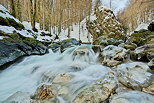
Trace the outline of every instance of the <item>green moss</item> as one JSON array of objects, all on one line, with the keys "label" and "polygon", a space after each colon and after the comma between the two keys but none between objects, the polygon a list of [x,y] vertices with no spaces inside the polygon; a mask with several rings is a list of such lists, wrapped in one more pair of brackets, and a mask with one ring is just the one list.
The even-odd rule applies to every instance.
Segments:
[{"label": "green moss", "polygon": [[0,25],[7,26],[9,26],[9,21],[6,19],[0,16]]},{"label": "green moss", "polygon": [[4,18],[0,16],[0,25],[7,26],[12,26],[17,29],[19,30],[24,29],[24,28],[23,24],[16,22],[14,19],[10,18]]},{"label": "green moss", "polygon": [[150,32],[152,31],[141,29],[143,30],[138,31],[138,34],[137,32],[132,34],[131,37],[130,41],[138,45],[139,46],[146,44],[152,39],[149,38],[153,38],[154,34],[154,32]]},{"label": "green moss", "polygon": [[23,40],[23,42],[30,45],[34,44],[35,45],[44,45],[42,43],[34,38],[24,37]]},{"label": "green moss", "polygon": [[7,18],[8,22],[9,20],[9,25],[14,27],[19,30],[24,29],[24,26],[20,23],[16,22],[15,20],[11,18]]}]

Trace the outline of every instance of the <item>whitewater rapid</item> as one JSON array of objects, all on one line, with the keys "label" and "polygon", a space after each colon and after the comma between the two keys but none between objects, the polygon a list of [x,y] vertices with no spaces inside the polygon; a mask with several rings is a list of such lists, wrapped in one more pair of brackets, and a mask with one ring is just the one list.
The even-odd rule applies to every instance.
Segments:
[{"label": "whitewater rapid", "polygon": [[[51,50],[49,54],[48,54],[41,56],[31,56],[24,58],[24,60],[19,63],[11,65],[11,66],[4,70],[0,73],[0,103],[5,100],[10,96],[19,91],[23,92],[27,92],[32,95],[36,90],[39,85],[47,83],[52,83],[53,78],[57,75],[61,73],[66,73],[70,75],[73,75],[73,79],[71,81],[68,86],[70,91],[70,95],[75,97],[78,91],[82,88],[101,78],[105,73],[109,72],[109,70],[107,67],[103,66],[97,61],[97,57],[98,55],[94,53],[94,52],[91,48],[93,47],[90,45],[81,45],[83,46],[78,46],[67,49],[64,53],[56,52],[58,53],[53,53]],[[76,51],[78,52],[73,52]],[[72,98],[74,97],[69,97]]]}]

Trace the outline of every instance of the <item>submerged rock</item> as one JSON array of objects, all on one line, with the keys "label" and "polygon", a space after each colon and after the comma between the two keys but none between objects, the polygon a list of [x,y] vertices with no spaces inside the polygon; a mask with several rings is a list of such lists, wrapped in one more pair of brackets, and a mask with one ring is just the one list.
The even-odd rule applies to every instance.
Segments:
[{"label": "submerged rock", "polygon": [[144,64],[146,63],[137,62],[133,62],[131,63],[125,63],[118,66],[117,69],[118,78],[119,82],[120,82],[127,87],[132,88],[137,90],[141,90],[142,88],[147,87],[151,84],[153,74],[152,76],[152,74],[148,72],[149,68],[148,65]]},{"label": "submerged rock", "polygon": [[90,48],[82,46],[83,47],[79,47],[73,51],[73,61],[78,60],[83,61],[89,63],[94,63],[95,61],[96,60],[94,51]]},{"label": "submerged rock", "polygon": [[129,52],[125,49],[121,47],[110,45],[104,48],[102,53],[101,54],[103,57],[102,63],[105,65],[106,65],[110,67],[116,66],[121,63],[125,61],[127,58],[127,52]]},{"label": "submerged rock", "polygon": [[117,94],[115,94],[115,95],[111,97],[110,102],[111,103],[153,103],[154,99],[154,96],[151,95],[143,92],[137,91],[128,91],[124,92],[121,92]]},{"label": "submerged rock", "polygon": [[114,73],[110,72],[105,75],[104,76],[104,77],[96,81],[90,85],[88,86],[79,93],[74,100],[73,103],[99,103],[103,102],[113,93],[117,86],[117,82],[115,78]]},{"label": "submerged rock", "polygon": [[54,78],[52,82],[56,84],[60,84],[63,85],[68,83],[71,79],[72,78],[71,75],[65,74],[66,73],[62,74],[59,74]]}]

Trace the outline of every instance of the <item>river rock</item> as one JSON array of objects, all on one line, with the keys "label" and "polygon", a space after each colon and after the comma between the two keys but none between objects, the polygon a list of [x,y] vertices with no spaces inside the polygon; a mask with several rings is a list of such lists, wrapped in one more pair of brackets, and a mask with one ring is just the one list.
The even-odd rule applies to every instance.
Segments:
[{"label": "river rock", "polygon": [[18,34],[13,34],[8,38],[6,38],[2,40],[0,40],[0,66],[2,66],[10,62],[14,61],[20,57],[27,55],[42,55],[46,53],[47,53],[48,49],[47,51],[47,47],[42,44],[38,41],[32,38],[23,37],[23,38],[22,40]]},{"label": "river rock", "polygon": [[52,98],[54,98],[57,94],[57,87],[54,85],[50,85],[44,84],[42,85],[38,88],[37,89],[34,95],[34,98],[37,100],[46,100]]},{"label": "river rock", "polygon": [[150,44],[142,46],[141,46],[135,49],[135,51],[134,51],[137,57],[137,60],[142,61],[149,61],[153,59],[154,57],[154,44]]},{"label": "river rock", "polygon": [[0,66],[4,65],[6,63],[13,61],[18,58],[24,55],[26,54],[21,50],[20,50],[16,44],[12,43],[4,42],[0,42]]},{"label": "river rock", "polygon": [[73,46],[80,45],[79,41],[75,40],[77,39],[72,38],[70,39],[63,40],[60,44],[61,44],[61,48],[60,46],[61,50],[61,52],[63,52],[68,48]]},{"label": "river rock", "polygon": [[151,95],[143,92],[137,91],[128,91],[124,92],[121,92],[117,94],[115,94],[115,95],[111,97],[110,102],[111,103],[153,103],[154,99],[154,96]]},{"label": "river rock", "polygon": [[120,82],[127,87],[132,88],[137,90],[141,90],[142,88],[147,87],[151,84],[152,76],[153,76],[152,74],[148,72],[149,68],[147,64],[139,62],[128,62],[130,63],[125,63],[118,66],[117,69],[118,78],[119,82]]},{"label": "river rock", "polygon": [[113,72],[109,72],[100,79],[96,81],[90,85],[88,86],[79,93],[74,100],[73,103],[99,103],[103,102],[113,93],[117,86],[117,82],[116,80]]},{"label": "river rock", "polygon": [[131,34],[130,38],[130,42],[137,44],[139,46],[150,44],[154,43],[154,32],[147,30],[142,29],[138,31],[135,31],[135,32]]},{"label": "river rock", "polygon": [[125,61],[127,59],[127,55],[128,51],[125,49],[121,47],[110,45],[104,48],[102,53],[101,54],[103,58],[102,62],[103,64],[108,66],[111,67],[116,66],[121,63]]},{"label": "river rock", "polygon": [[102,48],[108,46],[108,45],[112,45],[117,46],[123,42],[122,40],[117,40],[112,38],[108,38],[110,39],[102,40],[100,44]]},{"label": "river rock", "polygon": [[[142,89],[142,91],[147,93],[152,94],[154,95],[154,81],[153,81],[150,86],[147,87]],[[153,78],[154,78],[154,77],[153,76]]]},{"label": "river rock", "polygon": [[117,46],[127,49],[134,50],[138,47],[137,46],[135,43],[127,42],[126,43],[122,43]]},{"label": "river rock", "polygon": [[50,49],[55,53],[56,52],[60,49],[60,44],[56,43],[52,43],[54,44],[51,44],[47,47]]},{"label": "river rock", "polygon": [[82,46],[80,47],[79,47],[73,51],[73,61],[76,60],[84,61],[85,62],[90,63],[94,63],[96,58],[95,59],[95,54],[93,50],[91,49],[93,48],[88,47],[84,46],[86,47]]}]

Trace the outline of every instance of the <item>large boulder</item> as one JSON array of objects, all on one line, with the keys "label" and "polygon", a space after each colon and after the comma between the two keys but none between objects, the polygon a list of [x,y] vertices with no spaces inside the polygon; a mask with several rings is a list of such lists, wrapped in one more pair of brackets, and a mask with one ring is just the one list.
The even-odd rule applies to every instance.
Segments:
[{"label": "large boulder", "polygon": [[137,91],[127,91],[125,92],[121,92],[117,94],[116,94],[113,96],[112,97],[110,100],[110,103],[153,103],[154,99],[154,96],[143,92]]},{"label": "large boulder", "polygon": [[145,45],[148,44],[154,43],[154,32],[147,30],[142,29],[138,31],[135,31],[132,35],[131,33],[130,40],[131,42],[137,44],[139,46]]},{"label": "large boulder", "polygon": [[101,54],[103,59],[102,62],[104,65],[111,67],[116,66],[122,63],[126,60],[127,60],[127,58],[128,54],[127,56],[128,51],[125,49],[121,47],[110,45],[108,46],[106,46],[103,50]]},{"label": "large boulder", "polygon": [[113,72],[108,72],[108,73],[103,76],[103,77],[92,84],[88,86],[79,93],[75,98],[73,102],[74,103],[101,103],[105,101],[106,101],[107,98],[114,93],[114,91],[117,87],[117,82]]},{"label": "large boulder", "polygon": [[145,87],[147,87],[151,84],[152,78],[153,75],[149,72],[148,71],[150,70],[147,64],[146,64],[139,62],[131,62],[133,63],[129,62],[131,63],[125,63],[118,66],[116,70],[117,70],[118,78],[119,82],[120,82],[127,87],[138,90],[140,90]]},{"label": "large boulder", "polygon": [[0,66],[4,65],[6,63],[13,61],[18,58],[26,54],[21,50],[20,50],[16,44],[8,43],[4,42],[0,42],[0,46],[1,44],[0,49]]},{"label": "large boulder", "polygon": [[122,26],[113,13],[113,11],[107,8],[101,6],[97,8],[96,9],[92,15],[91,16],[92,19],[88,21],[86,25],[87,25],[87,27],[88,31],[92,34],[93,38],[93,40],[96,40],[98,37],[103,36],[106,38],[114,38],[118,40],[120,39],[124,39],[125,37],[123,31],[124,31]]}]

